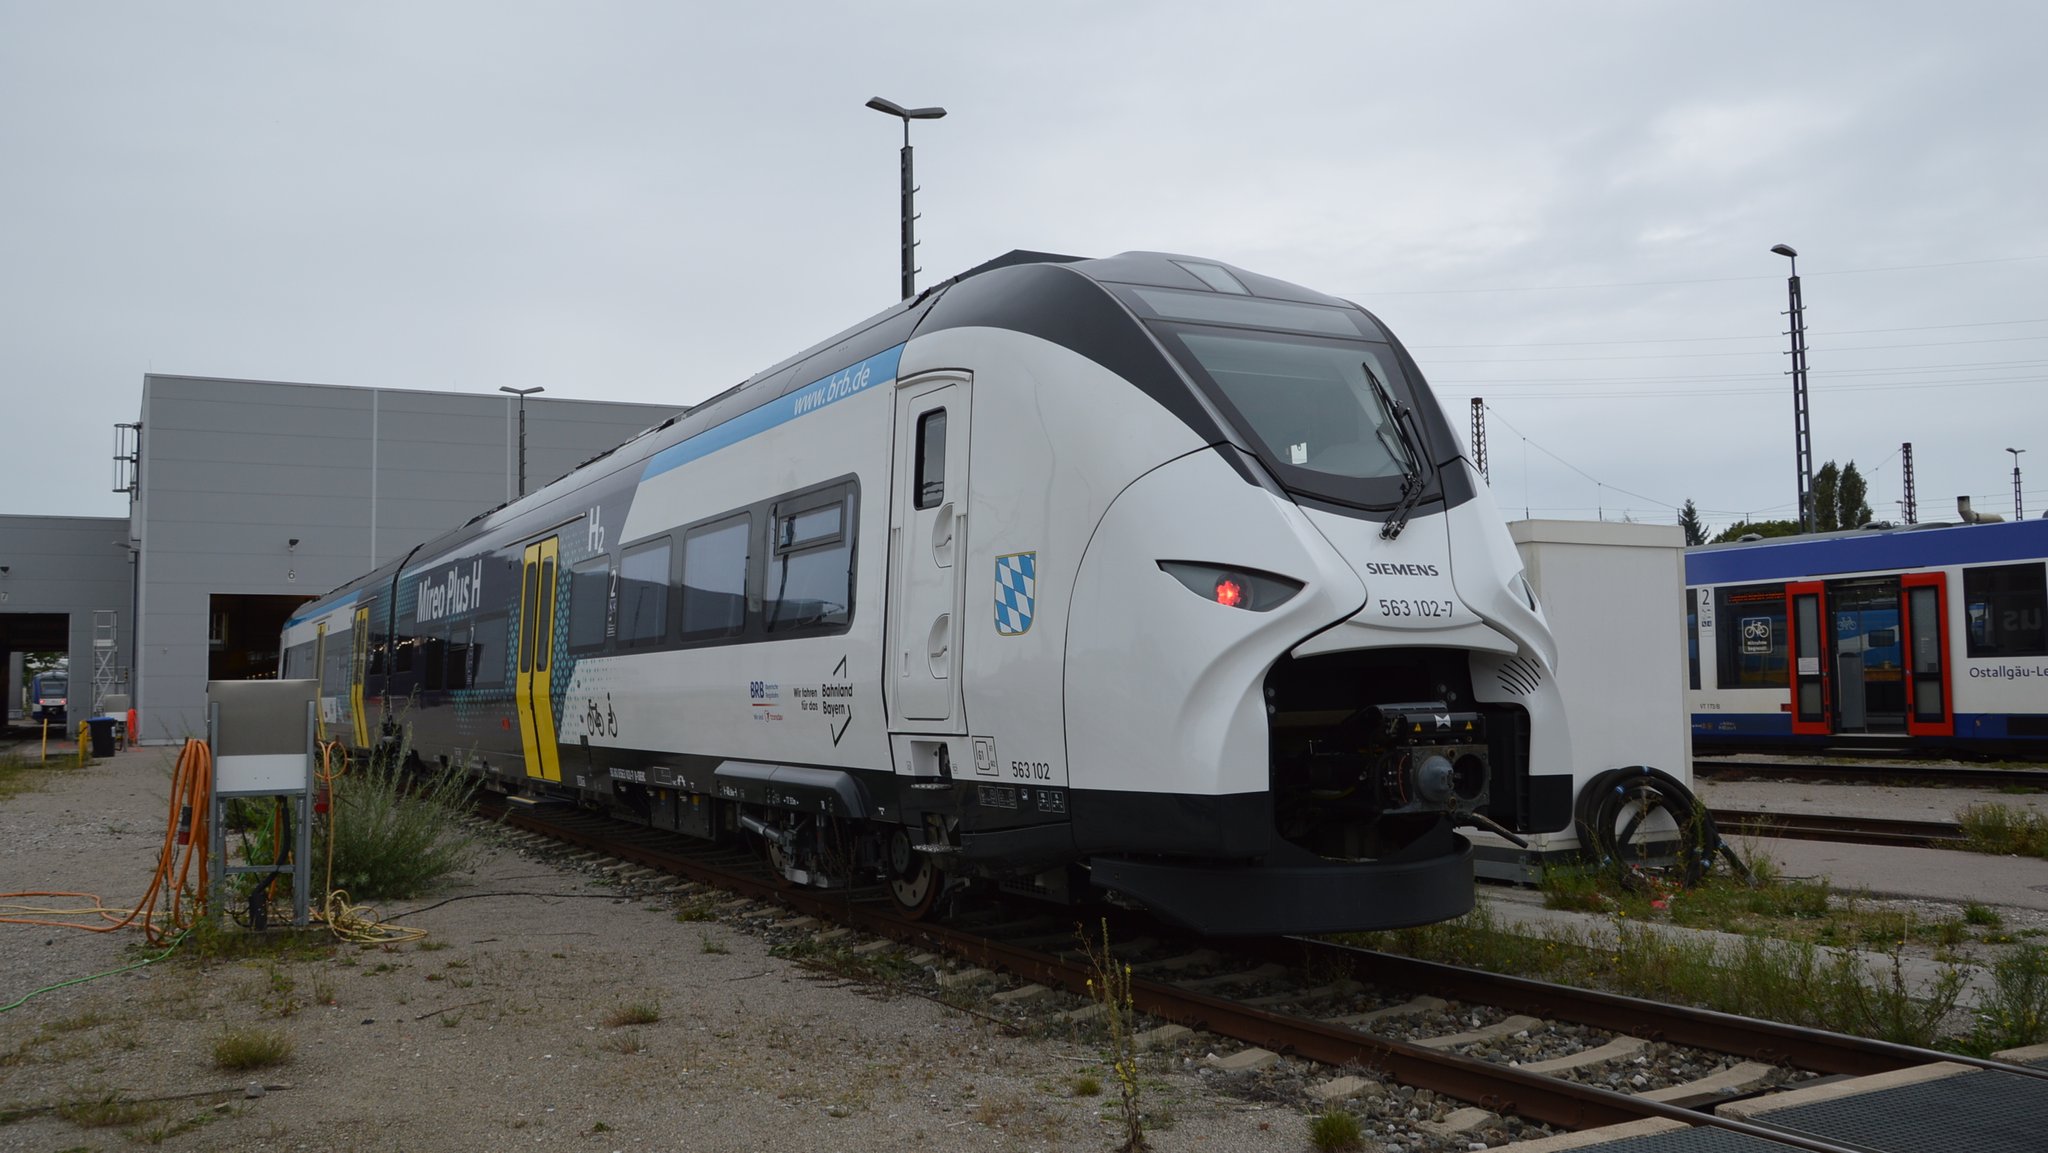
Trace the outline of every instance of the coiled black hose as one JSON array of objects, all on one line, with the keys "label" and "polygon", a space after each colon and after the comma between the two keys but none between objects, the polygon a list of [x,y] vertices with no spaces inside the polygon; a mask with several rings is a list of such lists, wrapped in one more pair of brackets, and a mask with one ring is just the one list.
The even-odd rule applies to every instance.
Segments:
[{"label": "coiled black hose", "polygon": [[[1720,835],[1710,813],[1686,787],[1669,773],[1639,765],[1610,770],[1597,776],[1579,793],[1573,818],[1583,860],[1597,869],[1615,871],[1625,883],[1647,883],[1655,876],[1668,877],[1686,889],[1695,886],[1711,867],[1717,853],[1725,858],[1734,872],[1747,882],[1750,872]],[[1666,815],[1675,829],[1645,835],[1642,828],[1659,811]]]}]

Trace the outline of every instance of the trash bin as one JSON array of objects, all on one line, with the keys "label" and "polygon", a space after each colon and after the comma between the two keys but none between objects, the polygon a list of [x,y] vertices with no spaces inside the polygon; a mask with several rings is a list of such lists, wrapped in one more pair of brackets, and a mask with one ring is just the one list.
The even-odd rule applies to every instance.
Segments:
[{"label": "trash bin", "polygon": [[112,757],[116,751],[115,728],[117,722],[116,718],[109,716],[90,717],[86,722],[90,730],[91,755],[95,757]]}]

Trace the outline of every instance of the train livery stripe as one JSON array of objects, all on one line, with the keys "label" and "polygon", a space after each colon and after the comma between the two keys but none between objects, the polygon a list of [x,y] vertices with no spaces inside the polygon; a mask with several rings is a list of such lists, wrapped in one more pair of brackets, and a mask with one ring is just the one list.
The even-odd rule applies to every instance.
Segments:
[{"label": "train livery stripe", "polygon": [[642,482],[861,392],[895,380],[904,346],[900,343],[783,396],[773,399],[662,450],[648,460],[641,477]]},{"label": "train livery stripe", "polygon": [[2035,560],[2039,560],[2048,541],[2048,522],[2030,521],[1880,532],[1844,537],[1828,537],[1792,542],[1779,538],[1754,544],[1699,548],[1688,551],[1684,565],[1689,586],[1780,581],[1794,576],[1815,577],[1841,574]]},{"label": "train livery stripe", "polygon": [[330,603],[314,602],[307,612],[291,617],[284,626],[284,631],[288,633],[295,628],[346,609],[357,601],[361,594],[359,590],[348,594],[340,600]]}]

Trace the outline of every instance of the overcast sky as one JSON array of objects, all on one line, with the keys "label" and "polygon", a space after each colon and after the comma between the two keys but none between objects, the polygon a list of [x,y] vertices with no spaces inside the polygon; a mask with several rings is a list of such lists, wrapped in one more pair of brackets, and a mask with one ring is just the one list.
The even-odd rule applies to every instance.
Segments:
[{"label": "overcast sky", "polygon": [[1354,299],[1408,342],[1458,429],[1484,395],[1495,496],[1516,516],[1665,520],[1690,496],[1711,523],[1791,515],[1796,489],[1780,241],[1798,248],[1810,329],[1813,457],[1858,463],[1878,517],[1897,516],[1900,442],[1913,442],[1921,520],[1953,519],[1957,493],[2010,515],[2012,448],[2024,448],[2029,515],[2048,509],[2048,67],[2048,7],[2037,3],[1369,3],[695,4],[673,3],[0,3],[0,513],[124,515],[111,483],[112,424],[136,419],[145,372],[482,392],[540,384],[552,396],[689,404],[887,305],[896,297],[897,122],[862,107],[870,95],[951,112],[915,128],[923,286],[1014,247],[1093,255],[1148,248],[1203,255]]}]

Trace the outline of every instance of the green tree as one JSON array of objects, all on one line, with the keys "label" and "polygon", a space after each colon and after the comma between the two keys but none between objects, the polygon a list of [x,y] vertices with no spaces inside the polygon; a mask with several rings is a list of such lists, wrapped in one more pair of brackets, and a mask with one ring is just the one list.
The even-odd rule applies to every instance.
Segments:
[{"label": "green tree", "polygon": [[1696,546],[1706,543],[1707,537],[1705,527],[1701,522],[1694,501],[1688,497],[1678,513],[1678,524],[1684,532],[1686,546]]},{"label": "green tree", "polygon": [[1743,536],[1752,533],[1765,538],[1796,535],[1803,531],[1798,522],[1791,520],[1777,520],[1755,521],[1742,520],[1731,525],[1713,538],[1710,543],[1726,543],[1738,540]]},{"label": "green tree", "polygon": [[1872,511],[1867,502],[1867,485],[1851,459],[1841,470],[1836,497],[1838,525],[1843,528],[1857,528],[1872,521]]},{"label": "green tree", "polygon": [[1838,501],[1840,471],[1834,461],[1828,460],[1817,472],[1813,478],[1811,497],[1814,515],[1813,532],[1830,532],[1841,528]]}]

